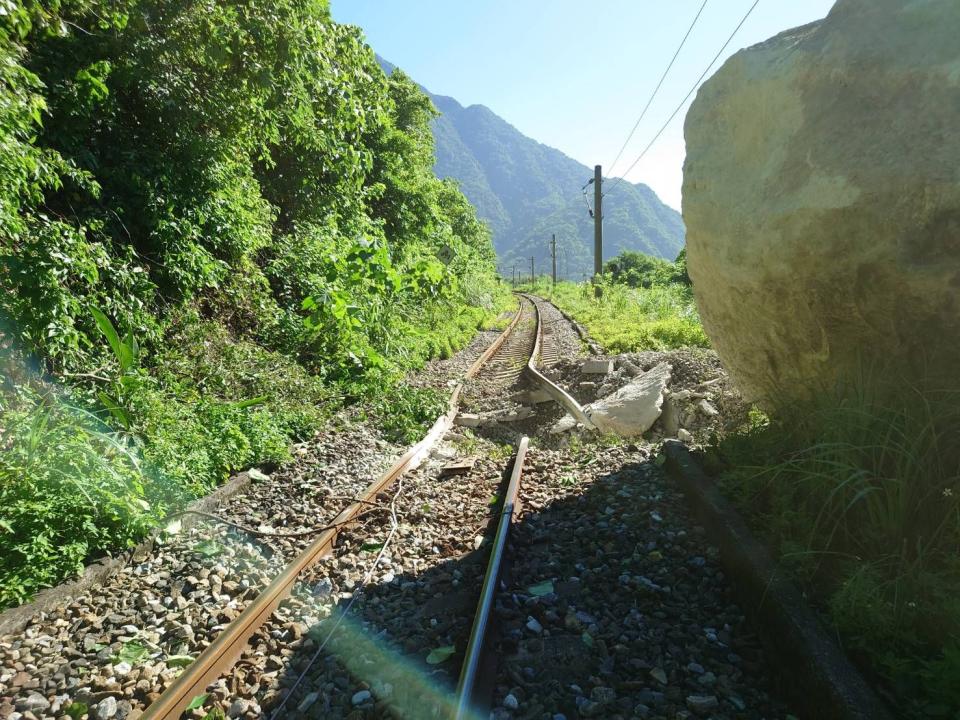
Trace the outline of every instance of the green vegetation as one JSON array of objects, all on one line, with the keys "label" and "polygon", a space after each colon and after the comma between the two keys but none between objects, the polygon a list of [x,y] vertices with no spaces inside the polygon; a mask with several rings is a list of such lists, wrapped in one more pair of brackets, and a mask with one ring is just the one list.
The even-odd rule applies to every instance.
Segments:
[{"label": "green vegetation", "polygon": [[637,288],[667,287],[673,285],[690,286],[691,282],[687,273],[686,260],[686,250],[682,249],[674,262],[632,251],[623,251],[618,256],[604,264],[604,274],[609,275],[611,282]]},{"label": "green vegetation", "polygon": [[[386,77],[357,29],[332,23],[326,0],[218,2],[195,0],[67,0],[51,4],[32,0],[7,6],[0,16],[0,341],[3,377],[0,408],[0,606],[13,604],[72,573],[92,557],[129,546],[173,506],[210,490],[237,468],[284,462],[290,441],[308,438],[338,404],[382,398],[408,368],[459,349],[501,304],[489,234],[456,186],[433,176],[432,104],[402,72]],[[406,439],[436,406],[435,399],[410,396],[393,435]]]},{"label": "green vegetation", "polygon": [[955,717],[960,708],[960,522],[960,396],[883,380],[873,372],[803,405],[794,404],[783,421],[769,421],[758,413],[752,428],[721,443],[719,458],[730,468],[721,476],[724,489],[744,510],[749,520],[766,538],[809,595],[827,611],[850,652],[883,679],[898,700],[903,718]]},{"label": "green vegetation", "polygon": [[615,353],[649,350],[663,350],[681,347],[708,347],[709,343],[699,319],[686,273],[685,257],[683,252],[675,263],[632,252],[626,252],[607,263],[599,285],[601,293],[597,298],[594,285],[589,283],[576,284],[559,281],[556,286],[542,276],[533,287],[525,286],[536,294],[548,299],[585,326],[592,336],[610,352]]}]

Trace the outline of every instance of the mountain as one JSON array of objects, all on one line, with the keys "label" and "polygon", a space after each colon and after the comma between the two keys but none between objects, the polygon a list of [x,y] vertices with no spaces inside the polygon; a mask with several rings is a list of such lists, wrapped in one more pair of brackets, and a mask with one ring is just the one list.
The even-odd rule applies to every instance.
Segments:
[{"label": "mountain", "polygon": [[[556,233],[558,248],[558,276],[575,280],[593,274],[593,221],[588,212],[587,201],[592,207],[592,184],[585,199],[581,189],[594,171],[559,151],[529,138],[482,104],[465,107],[451,97],[435,95],[424,88],[441,114],[433,123],[436,149],[435,170],[440,177],[455,178],[480,215],[490,226],[501,269],[509,277],[515,265],[518,272],[529,273],[532,255],[537,273],[550,271],[550,235]],[[660,201],[651,188],[642,184],[605,180],[604,215],[604,261],[624,250],[634,250],[673,260],[683,247],[685,231],[680,214]],[[381,58],[380,63],[389,74],[395,67]]]}]

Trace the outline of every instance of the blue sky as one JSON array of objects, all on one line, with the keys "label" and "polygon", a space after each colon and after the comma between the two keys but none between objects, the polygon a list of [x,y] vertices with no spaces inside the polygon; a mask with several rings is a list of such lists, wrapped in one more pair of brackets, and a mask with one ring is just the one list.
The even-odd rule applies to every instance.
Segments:
[{"label": "blue sky", "polygon": [[[335,20],[361,26],[373,48],[433,92],[454,97],[465,105],[484,104],[533,139],[557,148],[590,167],[598,163],[606,166],[613,160],[703,0],[606,0],[589,4],[577,0],[331,0]],[[625,170],[667,119],[752,4],[754,0],[710,0],[681,54],[613,174]],[[834,0],[762,0],[715,67],[730,54],[785,30],[826,16]],[[627,179],[648,184],[669,204],[679,209],[684,151],[682,128],[684,109]]]}]

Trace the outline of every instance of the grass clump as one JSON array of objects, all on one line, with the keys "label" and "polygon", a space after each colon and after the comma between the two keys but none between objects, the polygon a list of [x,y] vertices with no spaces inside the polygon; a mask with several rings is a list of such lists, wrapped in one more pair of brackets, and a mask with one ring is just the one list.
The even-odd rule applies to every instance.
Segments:
[{"label": "grass clump", "polygon": [[600,284],[601,296],[596,298],[594,284],[559,282],[554,286],[547,280],[539,280],[531,291],[548,299],[584,325],[592,336],[611,353],[633,352],[647,350],[665,350],[682,347],[709,347],[709,342],[701,324],[689,286],[673,282],[657,286],[633,288],[604,277]]},{"label": "grass clump", "polygon": [[721,458],[733,466],[722,475],[722,486],[743,509],[811,597],[829,614],[848,650],[885,683],[895,698],[903,717],[955,717],[960,710],[960,446],[960,393],[863,378],[798,405],[794,404],[781,420],[757,421],[744,434],[726,439],[719,449]]}]

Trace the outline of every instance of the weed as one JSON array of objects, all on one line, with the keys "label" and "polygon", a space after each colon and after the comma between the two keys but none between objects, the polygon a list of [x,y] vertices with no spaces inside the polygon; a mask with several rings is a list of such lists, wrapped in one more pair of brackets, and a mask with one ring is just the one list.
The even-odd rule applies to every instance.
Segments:
[{"label": "weed", "polygon": [[488,455],[492,460],[500,462],[513,458],[515,454],[515,448],[511,445],[507,443],[492,443],[488,449]]},{"label": "weed", "polygon": [[743,434],[723,440],[719,454],[734,466],[721,478],[724,489],[746,510],[753,523],[773,542],[782,560],[830,614],[849,647],[882,675],[902,701],[905,716],[921,717],[934,706],[948,708],[948,714],[960,711],[956,687],[960,633],[960,458],[960,394],[914,387],[904,382],[866,376],[791,408],[789,422],[755,415]]}]

